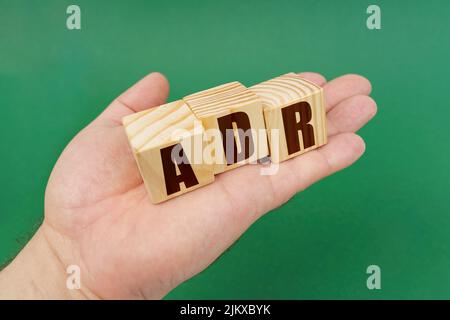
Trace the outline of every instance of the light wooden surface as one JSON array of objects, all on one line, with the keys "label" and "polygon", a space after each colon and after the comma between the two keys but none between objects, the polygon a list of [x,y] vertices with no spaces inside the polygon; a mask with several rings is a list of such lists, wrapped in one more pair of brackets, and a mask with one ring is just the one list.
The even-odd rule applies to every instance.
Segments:
[{"label": "light wooden surface", "polygon": [[[123,124],[140,171],[151,199],[153,203],[158,203],[210,183],[214,181],[213,166],[204,163],[201,159],[201,153],[204,148],[203,141],[204,128],[184,101],[180,100],[157,107],[149,109],[123,118]],[[187,164],[174,162],[171,156],[174,146],[180,159],[187,160]]]},{"label": "light wooden surface", "polygon": [[[250,162],[256,162],[257,160],[268,156],[268,148],[261,99],[247,88],[238,82],[231,82],[184,97],[183,99],[189,106],[195,115],[203,124],[205,128],[207,137],[214,147],[210,154],[214,163],[214,173],[217,174],[237,167]],[[241,126],[243,130],[250,127],[253,130],[246,132],[248,136],[239,135],[240,131],[238,130]],[[227,130],[231,135],[226,134]]]},{"label": "light wooden surface", "polygon": [[271,160],[276,163],[283,161],[319,147],[327,142],[326,119],[323,93],[323,89],[315,84],[304,79],[294,73],[289,73],[261,83],[248,88],[261,98],[263,104],[265,121],[269,142]]}]

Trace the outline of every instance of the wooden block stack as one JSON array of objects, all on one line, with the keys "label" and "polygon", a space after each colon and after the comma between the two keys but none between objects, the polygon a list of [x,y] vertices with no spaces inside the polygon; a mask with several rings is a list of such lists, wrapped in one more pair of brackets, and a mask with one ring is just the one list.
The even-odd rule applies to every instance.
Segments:
[{"label": "wooden block stack", "polygon": [[134,155],[148,192],[153,203],[158,203],[190,191],[214,181],[214,175],[246,164],[255,162],[270,155],[272,161],[278,163],[323,145],[327,140],[325,111],[322,88],[294,74],[290,73],[247,88],[238,82],[232,82],[187,96],[180,100],[124,117],[123,122]]}]

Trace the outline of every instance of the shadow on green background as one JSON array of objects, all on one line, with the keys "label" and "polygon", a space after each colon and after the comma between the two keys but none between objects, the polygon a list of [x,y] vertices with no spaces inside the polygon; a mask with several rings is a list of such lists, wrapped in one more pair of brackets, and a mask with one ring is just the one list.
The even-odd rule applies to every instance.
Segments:
[{"label": "shadow on green background", "polygon": [[[62,149],[75,134],[95,117],[115,97],[149,71],[157,70],[166,74],[171,82],[171,100],[216,85],[236,80],[248,85],[291,71],[318,71],[329,79],[345,73],[361,73],[371,80],[379,110],[377,117],[360,132],[367,144],[366,154],[354,166],[315,185],[264,217],[246,232],[237,244],[208,269],[171,292],[168,298],[433,298],[450,298],[450,143],[447,131],[449,116],[448,81],[450,49],[449,1],[344,1],[260,1],[75,1],[82,9],[82,31],[68,31],[65,26],[68,1],[0,1],[0,103],[3,119],[1,127],[0,263],[14,256],[42,219],[44,190],[50,171]],[[382,12],[382,29],[374,32],[366,28],[366,7],[373,3],[380,5]],[[372,264],[380,265],[382,272],[382,291],[369,291],[366,286],[366,267]]]}]

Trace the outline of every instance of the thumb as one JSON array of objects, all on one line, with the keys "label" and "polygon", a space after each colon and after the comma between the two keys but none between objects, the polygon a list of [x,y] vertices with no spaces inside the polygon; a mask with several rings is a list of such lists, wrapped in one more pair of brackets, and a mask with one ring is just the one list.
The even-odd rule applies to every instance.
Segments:
[{"label": "thumb", "polygon": [[110,125],[121,125],[121,120],[124,116],[163,104],[165,103],[169,93],[169,83],[165,76],[158,72],[154,72],[147,75],[118,97],[105,109],[93,123],[95,124]]}]

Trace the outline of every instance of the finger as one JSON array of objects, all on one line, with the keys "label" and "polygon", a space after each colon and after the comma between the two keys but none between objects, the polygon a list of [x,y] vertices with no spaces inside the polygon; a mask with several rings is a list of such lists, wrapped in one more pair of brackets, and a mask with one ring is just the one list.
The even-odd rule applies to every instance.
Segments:
[{"label": "finger", "polygon": [[139,81],[113,101],[96,120],[99,123],[117,125],[121,125],[121,120],[124,116],[147,109],[148,108],[160,105],[165,103],[169,93],[169,84],[166,78],[160,73],[155,72],[148,75]]},{"label": "finger", "polygon": [[132,109],[133,112],[137,112],[157,105],[162,104],[166,101],[169,91],[169,84],[165,76],[157,72],[149,74],[119,96],[118,100]]},{"label": "finger", "polygon": [[[280,205],[288,200],[296,193],[303,190],[315,182],[352,164],[364,153],[365,147],[364,141],[358,135],[351,133],[342,133],[334,136],[330,138],[328,144],[320,148],[283,162],[279,164],[278,170],[273,175],[261,176],[261,166],[252,165],[245,167],[239,168],[241,172],[237,171],[230,174],[216,177],[216,181],[223,179],[223,183],[230,192],[232,198],[238,203],[242,203],[248,212],[254,211],[256,217]],[[242,174],[248,175],[246,178]],[[257,210],[250,210],[254,208]]]},{"label": "finger", "polygon": [[64,155],[68,159],[64,162],[72,166],[67,172],[77,172],[79,191],[73,194],[73,199],[68,206],[76,206],[81,203],[86,204],[94,203],[100,199],[123,193],[141,184],[142,180],[131,151],[125,132],[121,126],[122,117],[144,109],[164,103],[167,97],[169,88],[167,81],[160,73],[152,73],[145,77],[112,102],[88,127],[81,131],[71,143]]},{"label": "finger", "polygon": [[365,125],[368,121],[374,117],[377,111],[377,106],[375,101],[371,97],[363,95],[358,95],[348,98],[341,102],[330,111],[327,114],[328,135],[332,136],[339,133],[350,132],[355,132]]},{"label": "finger", "polygon": [[[305,154],[296,158],[291,159],[281,164],[278,174],[269,177],[271,181],[274,192],[274,203],[277,206],[288,200],[296,193],[305,189],[321,179],[349,166],[359,159],[365,150],[365,143],[361,137],[353,133],[343,133],[331,137],[328,144],[318,149]],[[273,204],[268,203],[270,208]]]},{"label": "finger", "polygon": [[301,72],[303,73],[298,73],[298,75],[320,86],[324,86],[326,82],[326,81],[325,77],[318,73],[310,72]]},{"label": "finger", "polygon": [[365,78],[359,75],[349,74],[337,78],[329,82],[324,85],[324,91],[326,106],[327,111],[333,109],[337,104],[350,97],[357,95],[369,95],[371,91],[371,85],[369,81]]},{"label": "finger", "polygon": [[[206,203],[211,203],[211,207],[224,208],[231,204],[237,207],[232,212],[253,215],[250,213],[261,214],[280,205],[294,195],[320,179],[348,166],[357,160],[363,153],[365,149],[364,141],[358,135],[351,133],[343,133],[330,138],[328,144],[320,148],[283,162],[279,164],[278,170],[272,175],[261,175],[261,165],[246,165],[216,176],[214,183],[198,190],[173,199],[170,203],[176,204],[179,200],[180,205],[186,201],[193,200],[207,207]],[[218,196],[211,198],[211,193]],[[220,195],[225,196],[221,202]]]},{"label": "finger", "polygon": [[[246,165],[216,176],[215,182],[198,190],[185,194],[159,205],[166,214],[157,216],[167,227],[167,233],[173,234],[175,245],[173,250],[179,250],[177,257],[185,257],[187,277],[191,276],[204,268],[213,261],[227,248],[257,219],[263,214],[281,205],[295,194],[322,178],[346,167],[352,164],[363,154],[365,147],[363,140],[358,136],[352,133],[343,133],[330,138],[329,143],[321,148],[284,162],[279,165],[279,170],[274,176],[260,176],[261,165]],[[168,242],[163,240],[171,236],[168,235],[163,237],[161,246]],[[199,252],[191,248],[202,248]]]}]

